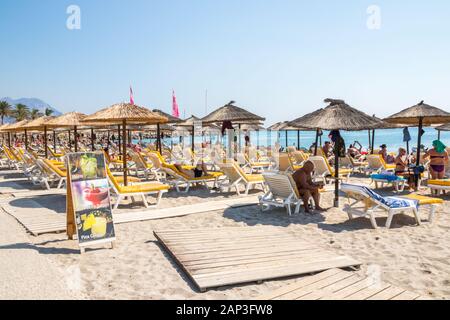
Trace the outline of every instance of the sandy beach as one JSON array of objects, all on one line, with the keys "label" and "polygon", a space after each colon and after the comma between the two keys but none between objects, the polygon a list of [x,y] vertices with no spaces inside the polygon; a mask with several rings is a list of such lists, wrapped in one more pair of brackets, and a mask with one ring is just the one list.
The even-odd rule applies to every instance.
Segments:
[{"label": "sandy beach", "polygon": [[[60,299],[78,298],[85,297],[89,299],[252,299],[285,285],[295,282],[299,277],[211,289],[204,293],[199,292],[183,271],[157,241],[153,234],[154,230],[267,226],[274,226],[297,237],[357,259],[363,263],[359,273],[364,276],[368,269],[379,271],[382,280],[407,290],[436,299],[450,299],[450,270],[448,266],[450,259],[450,248],[445,244],[450,242],[449,196],[444,196],[445,202],[432,225],[427,222],[429,211],[421,209],[422,226],[416,226],[412,216],[402,215],[395,216],[391,230],[384,228],[385,217],[378,218],[377,222],[381,227],[377,230],[373,230],[368,219],[362,218],[348,221],[346,213],[340,209],[332,208],[333,192],[325,192],[322,198],[323,205],[330,209],[324,213],[311,216],[302,213],[289,217],[283,208],[261,212],[257,206],[251,206],[194,214],[188,216],[116,225],[117,240],[114,249],[100,248],[88,249],[84,255],[79,254],[77,242],[67,240],[64,233],[31,236],[10,216],[4,212],[0,213],[2,230],[0,240],[0,271],[1,283],[0,298],[52,298],[46,292],[51,291]],[[162,199],[161,208],[237,197],[231,194],[211,193],[202,188],[192,190],[188,195],[170,192]],[[33,198],[39,205],[63,214],[65,210],[65,195],[51,195]],[[35,268],[42,268],[46,271],[31,273],[34,284],[51,283],[54,288],[37,285],[31,291],[28,286],[30,273],[25,268],[27,261]],[[12,200],[11,195],[3,194],[2,202]],[[351,178],[355,182],[369,182],[364,178]],[[383,194],[391,194],[391,189],[379,190]],[[130,211],[131,207],[123,207],[119,212]],[[341,208],[347,200],[341,196]],[[256,190],[253,195],[259,194]]]}]

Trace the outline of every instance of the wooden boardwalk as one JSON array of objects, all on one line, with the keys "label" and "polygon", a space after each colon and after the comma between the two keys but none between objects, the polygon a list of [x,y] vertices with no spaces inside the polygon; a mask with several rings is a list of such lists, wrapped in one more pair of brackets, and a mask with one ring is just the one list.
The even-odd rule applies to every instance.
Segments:
[{"label": "wooden boardwalk", "polygon": [[[46,233],[57,233],[66,231],[66,213],[58,213],[43,206],[33,200],[32,196],[44,195],[36,192],[32,193],[21,196],[21,207],[15,207],[9,203],[18,198],[13,198],[1,199],[0,205],[6,212],[12,216],[29,232],[35,236]],[[258,204],[258,199],[254,196],[245,197],[206,202],[176,207],[158,209],[154,208],[145,210],[135,210],[113,214],[115,224],[127,223],[134,222],[176,217],[219,210],[224,210],[231,207],[237,207]]]},{"label": "wooden boardwalk", "polygon": [[369,277],[364,277],[359,275],[354,272],[345,271],[340,269],[331,269],[315,275],[305,277],[288,286],[286,286],[257,298],[257,300],[423,300],[428,298],[420,296],[420,295],[394,286],[386,283],[378,282]]},{"label": "wooden boardwalk", "polygon": [[200,290],[204,291],[209,288],[252,282],[259,282],[265,280],[299,275],[318,272],[333,268],[341,268],[361,265],[358,261],[346,256],[342,256],[296,237],[281,228],[271,227],[232,227],[234,228],[177,230],[169,231],[155,231],[154,235],[184,270]]},{"label": "wooden boardwalk", "polygon": [[40,234],[47,233],[64,232],[66,229],[66,214],[58,213],[42,206],[31,198],[21,198],[21,207],[19,208],[11,205],[10,202],[18,198],[10,198],[1,200],[0,204],[4,211],[14,217],[27,231],[36,236]]}]

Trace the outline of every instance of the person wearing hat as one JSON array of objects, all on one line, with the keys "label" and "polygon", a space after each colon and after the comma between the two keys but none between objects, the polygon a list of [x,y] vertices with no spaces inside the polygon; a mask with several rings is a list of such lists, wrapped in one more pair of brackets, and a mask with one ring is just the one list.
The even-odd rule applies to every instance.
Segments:
[{"label": "person wearing hat", "polygon": [[435,140],[433,143],[433,148],[429,149],[426,153],[424,158],[430,158],[430,172],[433,179],[443,179],[445,176],[445,167],[449,161],[449,156],[446,150],[446,146],[439,140]]}]

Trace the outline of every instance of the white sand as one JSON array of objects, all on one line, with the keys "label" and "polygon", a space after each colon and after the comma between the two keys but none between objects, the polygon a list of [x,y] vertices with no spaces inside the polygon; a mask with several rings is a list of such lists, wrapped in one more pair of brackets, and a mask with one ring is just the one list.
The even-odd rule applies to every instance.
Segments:
[{"label": "white sand", "polygon": [[[22,277],[24,283],[33,279],[42,283],[54,282],[55,270],[51,269],[27,275],[27,271],[14,267],[23,260],[27,262],[31,255],[37,255],[40,260],[46,260],[49,265],[56,266],[60,274],[69,279],[72,287],[78,287],[83,295],[93,299],[250,299],[294,281],[295,279],[268,281],[261,284],[253,283],[221,288],[199,293],[183,272],[155,240],[153,230],[157,229],[198,228],[259,225],[278,226],[295,233],[298,237],[332,249],[339,253],[352,256],[365,264],[359,272],[364,273],[369,266],[373,270],[380,270],[382,280],[411,291],[436,298],[450,298],[450,220],[449,197],[445,196],[444,212],[439,212],[433,225],[426,222],[421,226],[416,226],[412,217],[404,215],[395,216],[391,230],[384,229],[385,217],[377,219],[381,228],[377,230],[372,229],[368,219],[347,220],[347,215],[339,209],[331,209],[321,215],[309,216],[301,214],[288,217],[283,209],[276,209],[262,213],[255,207],[250,207],[198,214],[175,218],[116,225],[117,240],[115,249],[103,249],[89,250],[83,256],[77,253],[77,242],[64,240],[64,234],[48,234],[37,237],[27,236],[22,228],[7,227],[5,232],[11,233],[10,243],[30,242],[41,251],[12,249],[11,256],[6,258],[18,261],[8,263]],[[188,195],[175,196],[171,193],[163,199],[162,207],[209,201],[205,190],[195,190]],[[11,283],[14,274],[3,270],[11,268],[0,261],[0,272],[1,282]],[[323,198],[324,207],[331,207],[333,193],[326,193]],[[27,297],[27,291],[25,286],[19,286],[14,297]],[[427,220],[428,211],[422,209],[422,219]],[[4,245],[4,238],[0,238],[0,246]],[[346,201],[341,197],[341,205]],[[37,297],[45,295],[36,293]]]},{"label": "white sand", "polygon": [[48,259],[45,255],[50,254],[54,254],[54,250],[46,250],[45,248],[36,246],[29,241],[31,240],[13,218],[1,211],[0,214],[0,299],[79,299],[83,297],[82,293],[71,285],[70,280],[70,271],[65,268],[60,268],[53,264],[52,259]]}]

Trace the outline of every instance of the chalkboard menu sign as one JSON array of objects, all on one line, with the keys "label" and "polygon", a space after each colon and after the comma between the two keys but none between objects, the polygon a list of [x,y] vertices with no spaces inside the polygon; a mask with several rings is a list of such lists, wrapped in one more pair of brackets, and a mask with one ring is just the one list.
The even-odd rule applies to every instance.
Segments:
[{"label": "chalkboard menu sign", "polygon": [[115,239],[115,233],[110,199],[109,186],[106,173],[104,154],[92,152],[93,153],[74,153],[68,154],[66,158],[67,176],[67,229],[69,238],[72,238],[75,229],[82,253],[85,246],[108,242],[112,243]]}]

